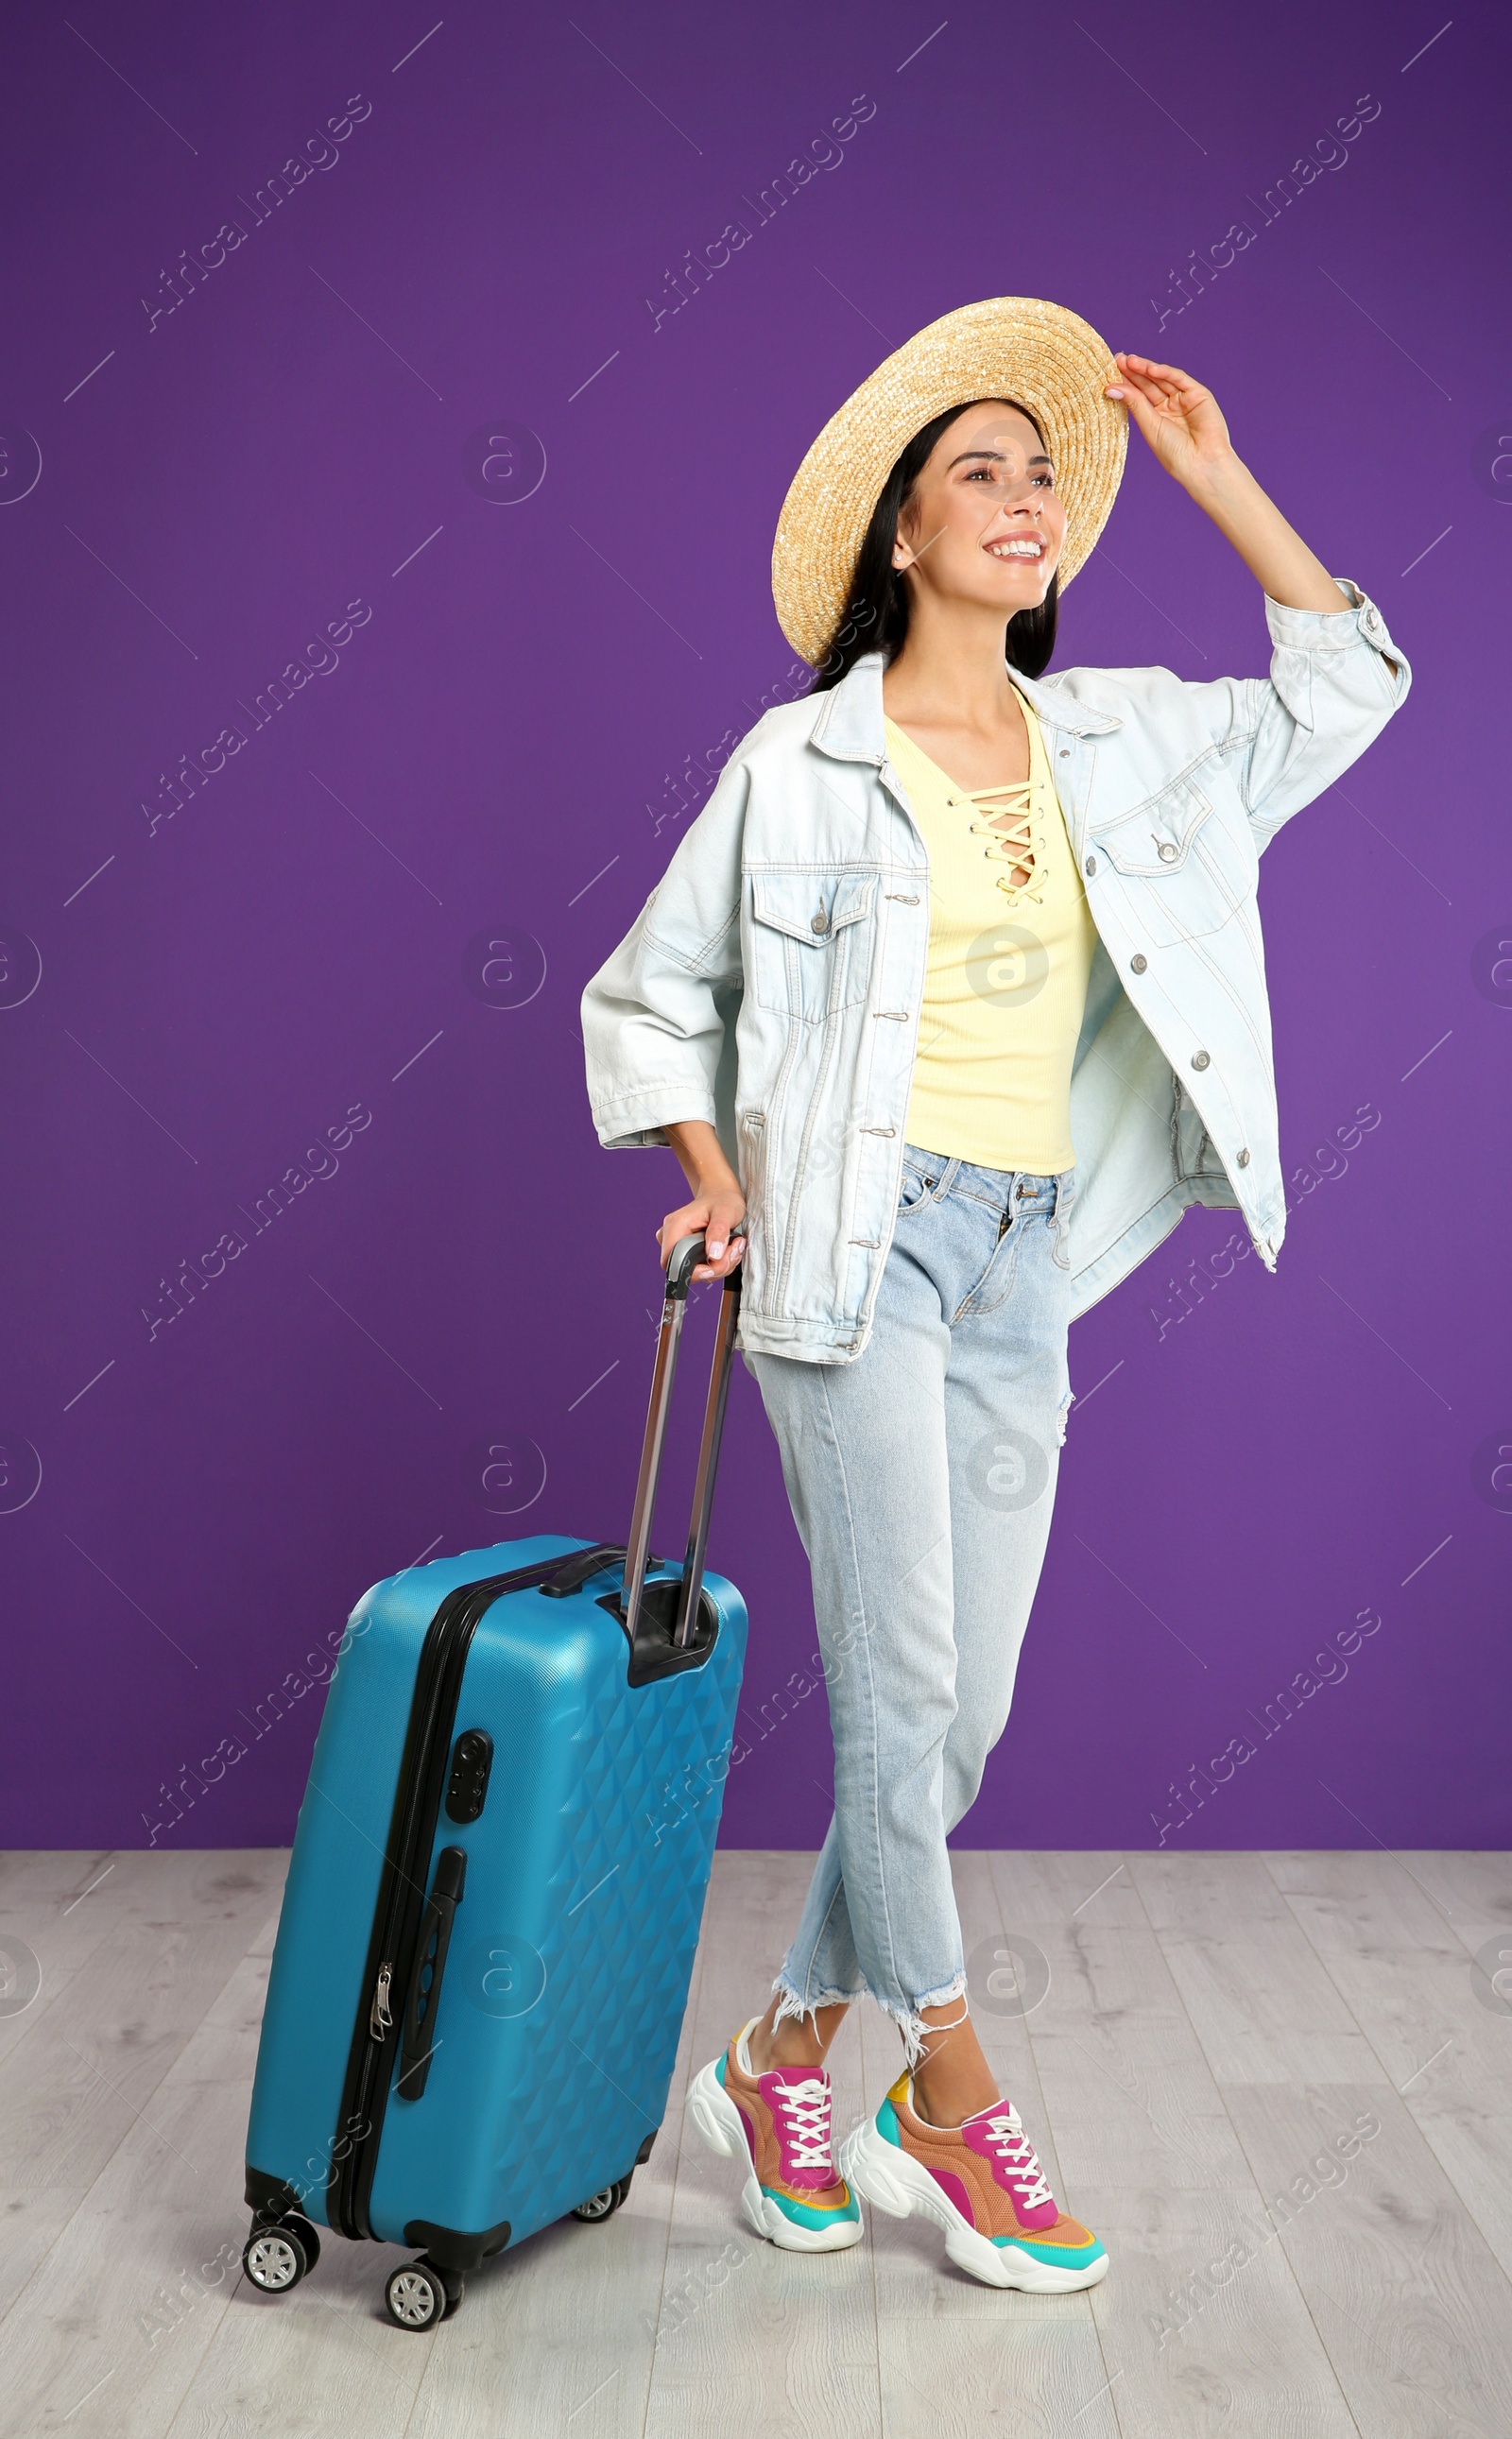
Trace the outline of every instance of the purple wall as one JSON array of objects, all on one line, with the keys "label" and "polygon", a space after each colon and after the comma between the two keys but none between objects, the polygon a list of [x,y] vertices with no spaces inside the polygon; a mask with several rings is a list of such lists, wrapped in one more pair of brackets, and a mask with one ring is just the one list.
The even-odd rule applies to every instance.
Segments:
[{"label": "purple wall", "polygon": [[[1415,665],[1412,701],[1378,746],[1267,855],[1263,882],[1291,1218],[1277,1277],[1224,1257],[1233,1219],[1201,1213],[1073,1331],[1074,1410],[1054,1535],[1011,1722],[965,1842],[1035,1846],[1506,1843],[1508,1443],[1505,1074],[1512,1018],[1503,564],[1512,525],[1512,396],[1482,242],[1504,226],[1505,24],[1396,5],[1034,12],[873,7],[524,10],[274,4],[251,17],[82,0],[70,23],[24,0],[9,17],[0,492],[9,708],[0,1029],[8,1082],[3,1508],[10,1710],[4,1836],[24,1846],[145,1843],[170,1779],[245,1745],[160,1843],[281,1843],[291,1836],[321,1695],[258,1733],[258,1704],[334,1632],[364,1586],[422,1555],[543,1527],[612,1535],[627,1517],[671,1160],[600,1153],[583,1095],[578,992],[643,902],[728,741],[799,683],[769,598],[769,546],[784,489],[817,427],[893,344],[957,303],[1016,290],[1071,304],[1115,346],[1169,355],[1215,387],[1239,448],[1331,568],[1367,587]],[[724,1835],[734,1844],[814,1844],[827,1818],[828,1754],[806,1576],[754,1383],[740,1372],[713,1556],[750,1594],[753,1656]],[[1058,660],[1260,673],[1269,649],[1256,586],[1137,438],[1106,542],[1068,596]],[[1271,1735],[1255,1717],[1364,1611],[1370,1632]],[[1167,1789],[1248,1736],[1259,1750],[1184,1821]],[[749,239],[677,312],[667,274],[736,222]],[[478,1451],[511,1439],[514,1461],[518,1520],[486,1512]],[[811,145],[824,165],[762,223],[760,192]],[[1217,245],[1222,267],[1181,312],[1171,269]],[[308,650],[308,681],[276,709],[267,688]],[[1294,202],[1266,193],[1320,144]]]}]

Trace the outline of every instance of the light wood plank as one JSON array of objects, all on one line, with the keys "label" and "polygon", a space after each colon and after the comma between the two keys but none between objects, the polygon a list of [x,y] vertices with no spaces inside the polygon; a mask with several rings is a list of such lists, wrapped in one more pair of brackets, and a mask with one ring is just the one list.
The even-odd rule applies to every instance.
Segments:
[{"label": "light wood plank", "polygon": [[313,2275],[284,2298],[260,2297],[240,2279],[218,2322],[164,2439],[222,2439],[276,2432],[284,2439],[403,2439],[429,2353],[446,2339],[452,2325],[419,2334],[400,2330],[386,2320],[372,2274],[381,2248],[330,2240]]},{"label": "light wood plank", "polygon": [[[41,1985],[35,2000],[22,2013],[0,2017],[0,2066],[75,1981],[75,1976],[110,1935],[127,1923],[142,1924],[178,1905],[180,1891],[195,1913],[216,1909],[221,1899],[210,1885],[218,1876],[240,1870],[241,1858],[190,1853],[174,1857],[145,1851],[73,1853],[64,1851],[0,1856],[0,1937],[9,1932],[28,1946],[41,1967]],[[281,1889],[282,1868],[278,1856],[259,1857],[253,1868],[271,1896]]]},{"label": "light wood plank", "polygon": [[0,2218],[0,2304],[7,2310],[122,2139],[140,2119],[152,2130],[154,2093],[244,1954],[252,1930],[261,1928],[282,1860],[202,1852],[155,1857],[145,1910],[129,1901],[49,2003],[46,1990],[20,2021],[25,2030],[5,2059],[0,2130],[0,2180],[11,2206]]},{"label": "light wood plank", "polygon": [[1276,1868],[1290,1906],[1398,2091],[1406,2091],[1414,2105],[1462,2075],[1466,2091],[1485,2098],[1504,2090],[1512,2053],[1512,2018],[1491,2011],[1477,2000],[1470,1947],[1398,1860],[1383,1853],[1340,1853],[1289,1859]]},{"label": "light wood plank", "polygon": [[0,1908],[33,1902],[47,1906],[65,1905],[113,1864],[119,1865],[124,1857],[116,1850],[0,1850]]},{"label": "light wood plank", "polygon": [[[57,1867],[75,1860],[69,1855],[7,1859],[52,1867],[29,1875],[9,1870],[0,1879],[0,1940],[7,1948],[8,1983],[14,1982],[18,1995],[36,1979],[36,1994],[26,2006],[0,2018],[0,2069],[29,2036],[37,2020],[63,1996],[83,1966],[118,1922],[133,1912],[139,1920],[147,1900],[144,1893],[133,1907],[130,1880],[116,1880],[109,1856],[84,1858],[91,1868],[76,1879]],[[85,1896],[90,1880],[103,1875],[99,1887]]]},{"label": "light wood plank", "polygon": [[1276,2239],[1257,2192],[1230,2188],[1206,2192],[1165,2185],[1146,2189],[1089,2187],[1078,2199],[1110,2250],[1111,2272],[1090,2299],[1107,2359],[1119,2373],[1113,2390],[1122,2439],[1210,2439],[1227,2430],[1250,2439],[1358,2439],[1357,2430],[1294,2272]]},{"label": "light wood plank", "polygon": [[1512,2107],[1508,2103],[1508,2076],[1490,2094],[1457,2075],[1445,2089],[1419,2096],[1414,2086],[1406,2093],[1414,2119],[1452,2187],[1508,2278],[1512,2280]]},{"label": "light wood plank", "polygon": [[1218,2083],[1386,2081],[1380,2063],[1259,1857],[1230,1853],[1194,1853],[1178,1857],[1148,1854],[1130,1856],[1130,1871],[1212,2072]]},{"label": "light wood plank", "polygon": [[[1400,2433],[1406,2439],[1445,2439],[1445,2434],[1494,2433],[1505,2428],[1507,2366],[1512,2359],[1512,2289],[1403,2104],[1378,2085],[1316,2087],[1301,2092],[1273,2084],[1228,2088],[1225,2094],[1267,2198],[1289,2194],[1299,2205],[1278,2238],[1298,2276],[1331,2362],[1361,2431]],[[1382,2128],[1351,2161],[1341,2163],[1333,2146],[1339,2132],[1358,2129],[1362,2119]],[[1336,2167],[1345,2181],[1329,2187]]]},{"label": "light wood plank", "polygon": [[1512,1926],[1512,1854],[1445,1851],[1403,1851],[1400,1860],[1473,1952],[1497,1932]]},{"label": "light wood plank", "polygon": [[107,2439],[158,2439],[169,2428],[240,2277],[240,2256],[248,2223],[240,2190],[246,2106],[267,1978],[267,1959],[246,1957],[239,1964],[203,2022],[37,2266],[6,2326],[7,2393],[14,2430],[58,2427]]},{"label": "light wood plank", "polygon": [[1112,1851],[1028,1852],[995,1850],[990,1857],[992,1874],[1006,1930],[1050,1921],[1146,1928],[1147,1917],[1129,1868],[1129,1858]]},{"label": "light wood plank", "polygon": [[1485,1937],[1501,1936],[1495,1916],[1509,1883],[1505,1858],[1392,1857],[1378,1853],[1272,1858],[1272,1868],[1301,1925],[1364,2027],[1419,2130],[1506,2274],[1512,2277],[1512,2016],[1485,2005],[1485,1985],[1470,1968]]}]

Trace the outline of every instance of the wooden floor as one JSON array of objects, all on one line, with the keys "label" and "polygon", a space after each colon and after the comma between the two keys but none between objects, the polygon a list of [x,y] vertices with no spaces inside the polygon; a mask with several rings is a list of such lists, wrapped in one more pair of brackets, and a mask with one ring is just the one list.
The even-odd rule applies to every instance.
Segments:
[{"label": "wooden floor", "polygon": [[[382,2281],[397,2252],[329,2238],[317,2271],[282,2303],[254,2295],[242,2278],[241,2144],[285,1856],[261,1850],[221,1854],[17,1855],[1,1862],[0,1969],[0,2431],[108,2439],[323,2433],[413,2439],[563,2433],[570,2439],[973,2434],[1338,2439],[1507,2439],[1512,2422],[1512,2018],[1472,1961],[1499,1932],[1512,1956],[1512,1857],[1466,1854],[960,1854],[955,1862],[967,1949],[1016,1936],[1022,1972],[1044,1956],[1050,1985],[1026,2015],[977,2007],[977,2024],[1063,2201],[1107,2241],[1112,2271],[1092,2294],[1049,2300],[987,2290],[948,2267],[933,2232],[869,2214],[864,2243],[829,2258],[786,2254],[756,2240],[738,2212],[738,2173],[680,2132],[685,2078],[760,2004],[797,1914],[808,1859],[749,1852],[719,1857],[666,2129],[622,2212],[599,2228],[564,2222],[474,2275],[457,2319],[418,2337],[382,2318]],[[897,2038],[873,2010],[852,2018],[834,2056],[839,2129],[878,2101],[898,2068]],[[21,2012],[27,1949],[41,1961],[42,1989]]]}]

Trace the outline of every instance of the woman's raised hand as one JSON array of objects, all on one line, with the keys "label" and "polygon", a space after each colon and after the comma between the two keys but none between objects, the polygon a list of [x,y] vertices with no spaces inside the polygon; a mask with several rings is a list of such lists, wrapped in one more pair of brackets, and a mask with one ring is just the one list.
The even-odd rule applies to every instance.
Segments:
[{"label": "woman's raised hand", "polygon": [[1105,395],[1124,399],[1133,420],[1165,470],[1186,488],[1196,490],[1235,456],[1226,422],[1211,392],[1178,368],[1133,354],[1117,352],[1118,381],[1105,384]]},{"label": "woman's raised hand", "polygon": [[1324,564],[1284,517],[1232,446],[1225,420],[1210,392],[1178,368],[1120,351],[1115,357],[1118,380],[1104,385],[1106,395],[1126,400],[1130,413],[1161,462],[1219,527],[1274,603],[1303,610],[1338,614],[1350,605]]}]

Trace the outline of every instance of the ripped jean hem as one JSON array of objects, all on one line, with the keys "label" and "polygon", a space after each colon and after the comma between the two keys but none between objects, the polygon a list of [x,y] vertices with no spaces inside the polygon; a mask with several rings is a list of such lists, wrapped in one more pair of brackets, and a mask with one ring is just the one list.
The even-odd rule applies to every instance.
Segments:
[{"label": "ripped jean hem", "polygon": [[799,1993],[783,1972],[779,1972],[774,1979],[771,1990],[780,1999],[774,2023],[789,2020],[800,2021],[822,2008],[851,2005],[869,1995],[864,1986],[852,1991],[826,1986],[806,1996]]},{"label": "ripped jean hem", "polygon": [[771,1985],[779,2002],[775,2023],[791,2019],[798,2021],[822,2007],[852,2004],[868,1996],[898,2029],[904,2046],[906,2064],[910,2074],[918,2067],[932,2028],[923,2022],[922,2011],[927,2008],[940,2008],[966,1998],[966,1977],[963,1970],[936,1991],[923,1993],[912,2008],[883,1998],[864,1985],[854,1992],[827,1987],[804,1999],[781,1971]]}]

